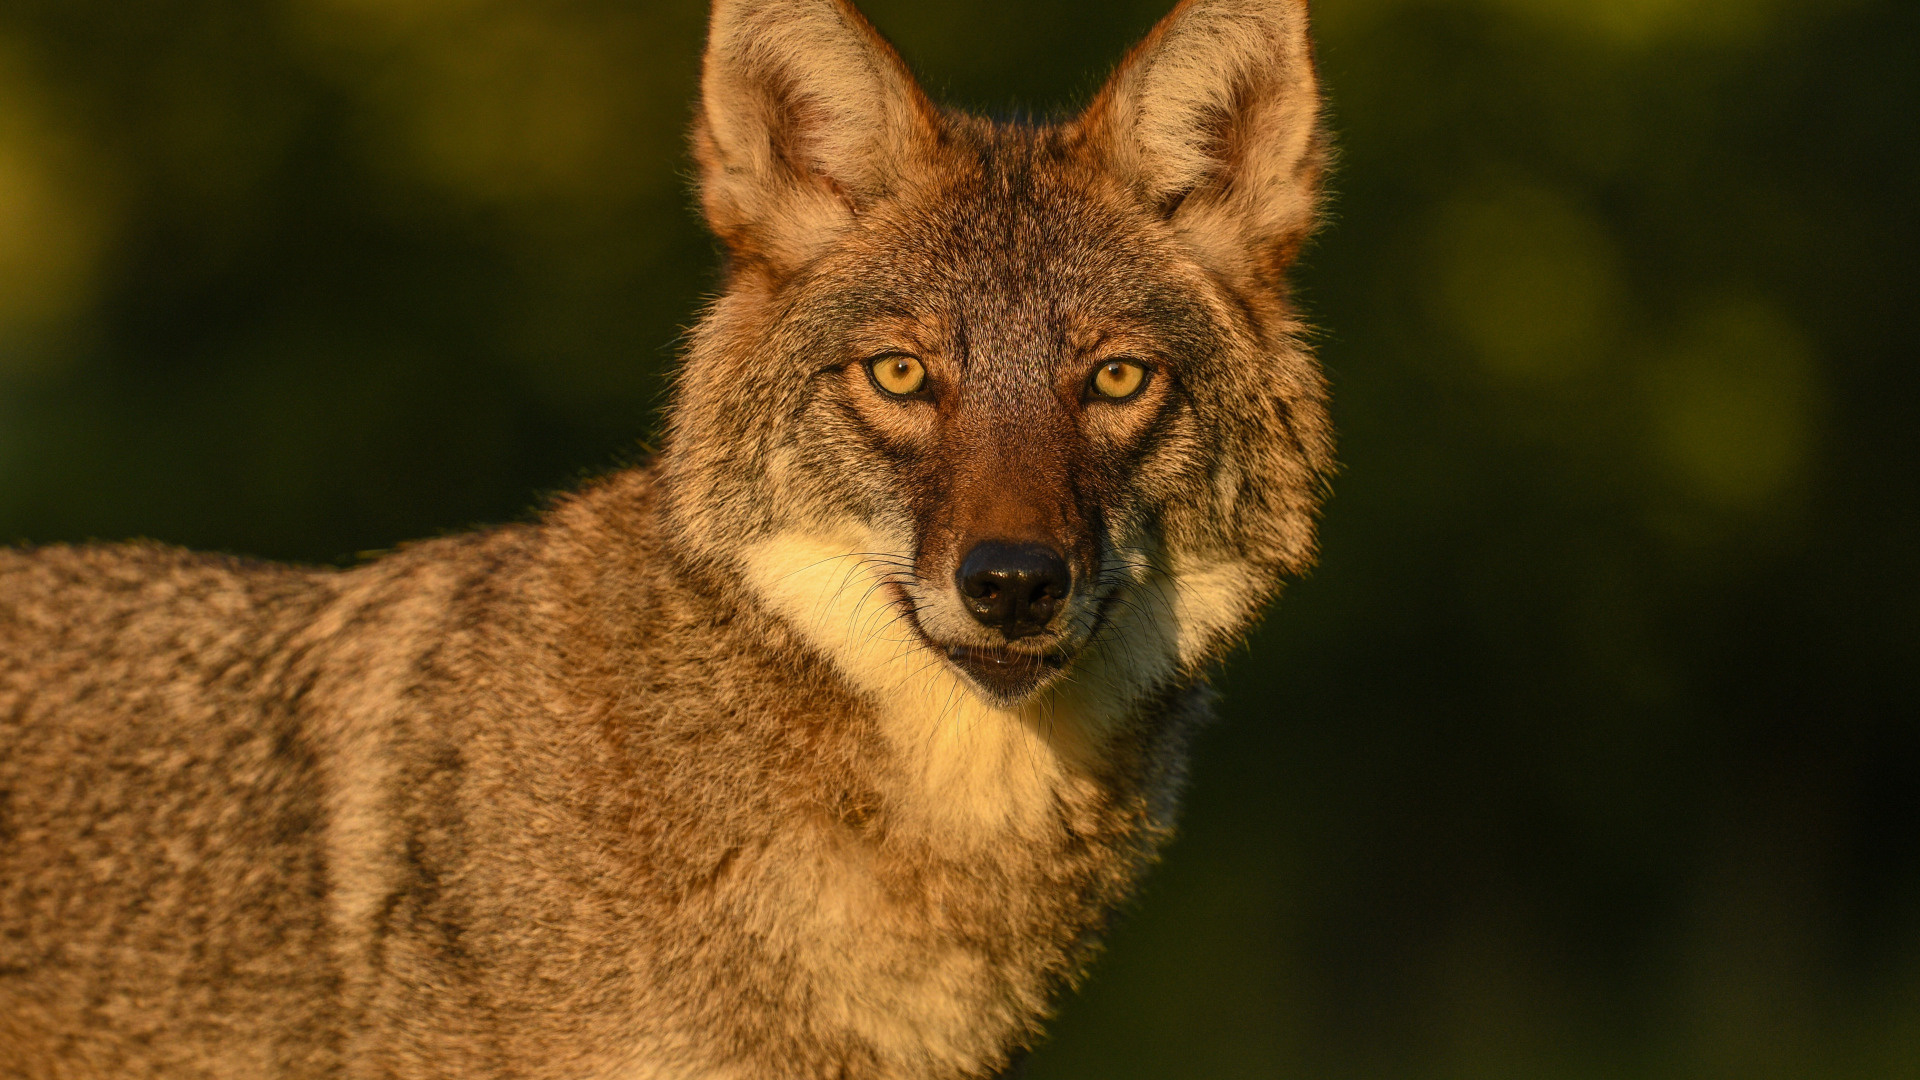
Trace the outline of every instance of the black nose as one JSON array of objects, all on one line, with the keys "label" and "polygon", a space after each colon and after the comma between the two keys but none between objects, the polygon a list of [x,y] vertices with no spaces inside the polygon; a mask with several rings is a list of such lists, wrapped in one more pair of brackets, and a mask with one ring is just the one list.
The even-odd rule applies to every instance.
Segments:
[{"label": "black nose", "polygon": [[1037,633],[1045,628],[1063,604],[1071,587],[1071,572],[1062,557],[1050,547],[1038,544],[1012,544],[995,541],[977,543],[962,561],[955,578],[964,605],[976,620],[987,626],[1000,629],[1009,640]]}]

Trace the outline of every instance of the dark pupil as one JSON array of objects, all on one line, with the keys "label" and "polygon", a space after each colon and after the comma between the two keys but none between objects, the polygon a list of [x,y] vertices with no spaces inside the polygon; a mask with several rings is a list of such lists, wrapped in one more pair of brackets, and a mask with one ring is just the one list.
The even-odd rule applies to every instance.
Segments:
[{"label": "dark pupil", "polygon": [[909,373],[910,369],[906,360],[896,360],[893,365],[893,372],[898,377],[904,377]]}]

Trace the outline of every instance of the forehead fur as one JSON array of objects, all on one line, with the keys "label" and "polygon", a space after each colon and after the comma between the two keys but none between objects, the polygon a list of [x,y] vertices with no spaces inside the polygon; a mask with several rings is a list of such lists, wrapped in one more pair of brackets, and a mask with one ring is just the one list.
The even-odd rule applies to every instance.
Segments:
[{"label": "forehead fur", "polygon": [[953,115],[927,173],[872,206],[834,248],[784,286],[790,296],[782,311],[811,325],[816,341],[834,337],[852,318],[916,320],[932,324],[973,375],[992,361],[1020,359],[1035,363],[1074,354],[1089,344],[1085,336],[1124,330],[1152,331],[1170,352],[1190,356],[1214,350],[1222,321],[1232,322],[1239,309],[1180,247],[1171,229],[1107,171],[1074,126],[1028,126]]}]

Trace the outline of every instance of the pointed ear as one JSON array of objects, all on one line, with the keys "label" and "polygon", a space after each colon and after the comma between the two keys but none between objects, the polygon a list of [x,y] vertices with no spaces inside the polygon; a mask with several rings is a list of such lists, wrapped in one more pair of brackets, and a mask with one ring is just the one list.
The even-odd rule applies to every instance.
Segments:
[{"label": "pointed ear", "polygon": [[1091,141],[1105,156],[1108,166],[1179,229],[1210,269],[1262,286],[1274,288],[1315,223],[1318,188],[1328,153],[1319,121],[1321,103],[1313,65],[1306,0],[1184,0],[1130,53],[1082,119]]},{"label": "pointed ear", "polygon": [[933,143],[939,115],[918,88],[895,51],[847,0],[714,0],[702,80],[702,105],[692,141],[701,172],[703,204],[710,225],[738,257],[788,269],[803,263],[852,222],[860,210],[891,190]]}]

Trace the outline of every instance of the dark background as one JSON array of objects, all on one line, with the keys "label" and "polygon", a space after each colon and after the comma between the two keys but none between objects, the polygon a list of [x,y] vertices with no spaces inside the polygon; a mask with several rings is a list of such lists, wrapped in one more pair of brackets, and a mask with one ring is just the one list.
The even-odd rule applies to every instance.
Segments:
[{"label": "dark background", "polygon": [[[1315,12],[1342,155],[1331,222],[1298,275],[1334,385],[1344,467],[1326,516],[1322,567],[1291,590],[1223,676],[1228,715],[1202,744],[1187,829],[1032,1069],[1037,1080],[1199,1077],[1920,1077],[1920,516],[1917,506],[1920,5],[1885,0],[1324,0]],[[279,558],[344,562],[411,537],[521,516],[545,492],[628,458],[654,426],[677,336],[715,285],[715,253],[693,213],[683,149],[704,15],[697,0],[7,0],[0,8],[0,540],[145,537]],[[990,111],[1049,115],[1082,101],[1167,0],[871,0],[870,11],[944,100]]]}]

